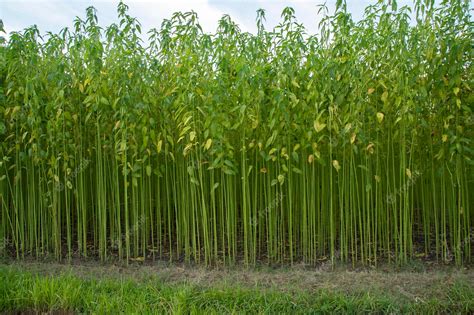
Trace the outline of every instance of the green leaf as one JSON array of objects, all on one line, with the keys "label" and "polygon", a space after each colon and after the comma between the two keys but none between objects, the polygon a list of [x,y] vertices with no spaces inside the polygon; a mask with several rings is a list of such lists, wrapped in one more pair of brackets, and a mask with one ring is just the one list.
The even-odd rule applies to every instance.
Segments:
[{"label": "green leaf", "polygon": [[151,166],[149,165],[147,165],[146,168],[146,172],[147,176],[151,176],[152,170]]},{"label": "green leaf", "polygon": [[381,97],[382,102],[386,103],[388,99],[388,91],[384,91]]}]

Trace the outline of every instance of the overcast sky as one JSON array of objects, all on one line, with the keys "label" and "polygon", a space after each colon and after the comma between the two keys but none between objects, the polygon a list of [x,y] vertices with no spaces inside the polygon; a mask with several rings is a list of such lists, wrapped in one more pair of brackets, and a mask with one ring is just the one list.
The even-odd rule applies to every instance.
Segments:
[{"label": "overcast sky", "polygon": [[[129,14],[138,18],[145,32],[154,27],[159,28],[163,19],[171,16],[173,12],[194,10],[198,14],[200,23],[205,32],[215,32],[217,25],[217,21],[225,14],[229,14],[234,21],[240,26],[241,30],[254,33],[256,30],[255,21],[257,9],[262,8],[266,10],[266,28],[270,29],[279,23],[281,13],[284,7],[289,6],[294,7],[298,22],[302,22],[309,33],[316,33],[319,19],[317,15],[318,4],[324,3],[324,0],[295,0],[291,1],[267,0],[197,0],[193,1],[185,0],[126,0],[125,2],[129,7]],[[21,30],[36,23],[42,33],[49,31],[56,32],[65,27],[71,27],[75,16],[84,17],[86,7],[93,5],[98,11],[99,22],[103,27],[116,21],[116,8],[119,0],[96,0],[92,1],[76,0],[0,0],[0,17],[3,21],[7,32]],[[369,4],[375,4],[377,0],[348,0],[348,8],[355,19],[360,19],[363,15],[364,8]],[[331,11],[335,8],[335,0],[325,0]],[[412,0],[398,0],[399,6],[412,3]]]}]

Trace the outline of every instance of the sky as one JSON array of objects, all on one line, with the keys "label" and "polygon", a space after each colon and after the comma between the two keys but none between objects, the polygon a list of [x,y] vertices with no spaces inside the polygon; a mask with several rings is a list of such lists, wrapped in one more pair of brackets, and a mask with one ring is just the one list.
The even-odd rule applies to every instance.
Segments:
[{"label": "sky", "polygon": [[[323,4],[324,0],[290,0],[286,1],[276,0],[198,0],[192,1],[186,0],[124,0],[129,7],[129,15],[136,17],[141,22],[144,33],[154,27],[159,28],[163,19],[168,18],[176,11],[187,11],[194,10],[198,15],[200,24],[205,32],[215,33],[218,20],[225,14],[229,14],[234,21],[238,24],[242,31],[256,33],[256,9],[263,8],[266,12],[266,20],[265,27],[270,30],[279,23],[282,10],[287,6],[294,7],[297,21],[304,24],[308,33],[313,34],[317,32],[317,26],[320,19],[317,14],[319,4]],[[99,25],[106,26],[116,21],[116,8],[119,0],[93,0],[89,1],[83,0],[0,0],[0,17],[3,21],[6,32],[19,31],[31,25],[36,24],[43,35],[47,30],[56,33],[65,27],[71,27],[75,16],[84,17],[87,6],[94,6],[98,11]],[[348,0],[348,9],[356,20],[362,18],[365,6],[376,2],[378,0]],[[336,0],[325,0],[330,12],[334,10]],[[411,0],[398,0],[398,5],[411,4]]]}]

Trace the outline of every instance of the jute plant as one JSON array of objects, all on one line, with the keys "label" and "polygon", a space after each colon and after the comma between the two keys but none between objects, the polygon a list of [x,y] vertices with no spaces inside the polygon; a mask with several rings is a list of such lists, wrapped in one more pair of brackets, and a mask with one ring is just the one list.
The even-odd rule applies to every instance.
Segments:
[{"label": "jute plant", "polygon": [[302,261],[312,265],[324,260],[371,264],[386,260],[402,264],[417,254],[459,264],[471,261],[473,217],[473,72],[473,26],[470,1],[443,1],[436,7],[431,0],[418,0],[410,7],[398,8],[395,0],[368,6],[361,21],[354,21],[344,2],[339,0],[332,15],[321,5],[319,33],[308,35],[290,7],[283,10],[281,22],[271,31],[264,28],[265,10],[257,11],[257,34],[244,33],[229,16],[222,17],[214,34],[203,33],[195,12],[176,13],[158,28],[143,33],[139,21],[129,15],[125,3],[118,4],[118,23],[102,28],[93,7],[87,9],[85,19],[75,18],[73,28],[43,35],[33,26],[0,41],[0,238],[6,253],[15,253],[16,257],[53,255],[58,259],[97,255],[103,260],[113,257],[123,260],[152,258],[226,264],[287,263]]}]

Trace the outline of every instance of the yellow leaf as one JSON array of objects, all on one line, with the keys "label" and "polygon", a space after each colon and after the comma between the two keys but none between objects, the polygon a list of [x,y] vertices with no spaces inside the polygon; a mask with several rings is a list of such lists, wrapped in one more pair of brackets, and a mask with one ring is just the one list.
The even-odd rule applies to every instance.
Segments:
[{"label": "yellow leaf", "polygon": [[284,183],[284,175],[279,174],[277,178],[279,183],[282,184]]},{"label": "yellow leaf", "polygon": [[313,163],[314,159],[314,155],[312,154],[308,156],[308,163],[311,163],[309,164]]},{"label": "yellow leaf", "polygon": [[407,168],[406,171],[406,175],[410,178],[412,178],[412,174],[410,170],[410,169]]},{"label": "yellow leaf", "polygon": [[356,139],[356,135],[354,132],[351,137],[351,143],[352,145],[355,141]]},{"label": "yellow leaf", "polygon": [[207,150],[211,147],[212,143],[212,139],[208,138],[210,139],[207,139],[207,140],[204,147],[205,149],[206,150]]},{"label": "yellow leaf", "polygon": [[380,112],[379,112],[375,115],[377,115],[377,119],[380,124],[382,122],[384,118],[384,114]]},{"label": "yellow leaf", "polygon": [[351,130],[352,126],[352,125],[353,124],[349,123],[345,126],[344,131],[345,132],[349,132],[347,131]]},{"label": "yellow leaf", "polygon": [[378,184],[381,180],[380,176],[376,175],[374,177],[377,183],[378,181]]},{"label": "yellow leaf", "polygon": [[341,168],[338,161],[337,160],[333,160],[332,162],[333,166],[336,170],[338,172],[340,169]]},{"label": "yellow leaf", "polygon": [[183,155],[186,156],[191,149],[193,145],[192,143],[188,143],[185,147],[183,151]]},{"label": "yellow leaf", "polygon": [[444,134],[442,136],[442,142],[446,142],[448,139],[448,135]]},{"label": "yellow leaf", "polygon": [[256,129],[257,128],[259,123],[257,119],[255,120],[253,120],[252,123],[252,129]]},{"label": "yellow leaf", "polygon": [[369,88],[368,90],[368,94],[371,95],[373,92],[374,94],[375,89],[373,88]]},{"label": "yellow leaf", "polygon": [[374,152],[374,145],[373,143],[369,143],[369,144],[366,148],[366,150],[369,152],[367,153],[373,154]]},{"label": "yellow leaf", "polygon": [[382,94],[381,99],[384,103],[385,102],[388,100],[388,92],[386,91]]},{"label": "yellow leaf", "polygon": [[314,122],[314,128],[318,133],[323,130],[326,126],[326,124],[321,123],[317,120],[315,121]]},{"label": "yellow leaf", "polygon": [[163,141],[161,140],[159,140],[156,146],[157,146],[157,152],[160,153],[162,149],[162,145]]},{"label": "yellow leaf", "polygon": [[190,141],[193,141],[195,139],[196,133],[197,132],[193,131],[190,133]]}]

